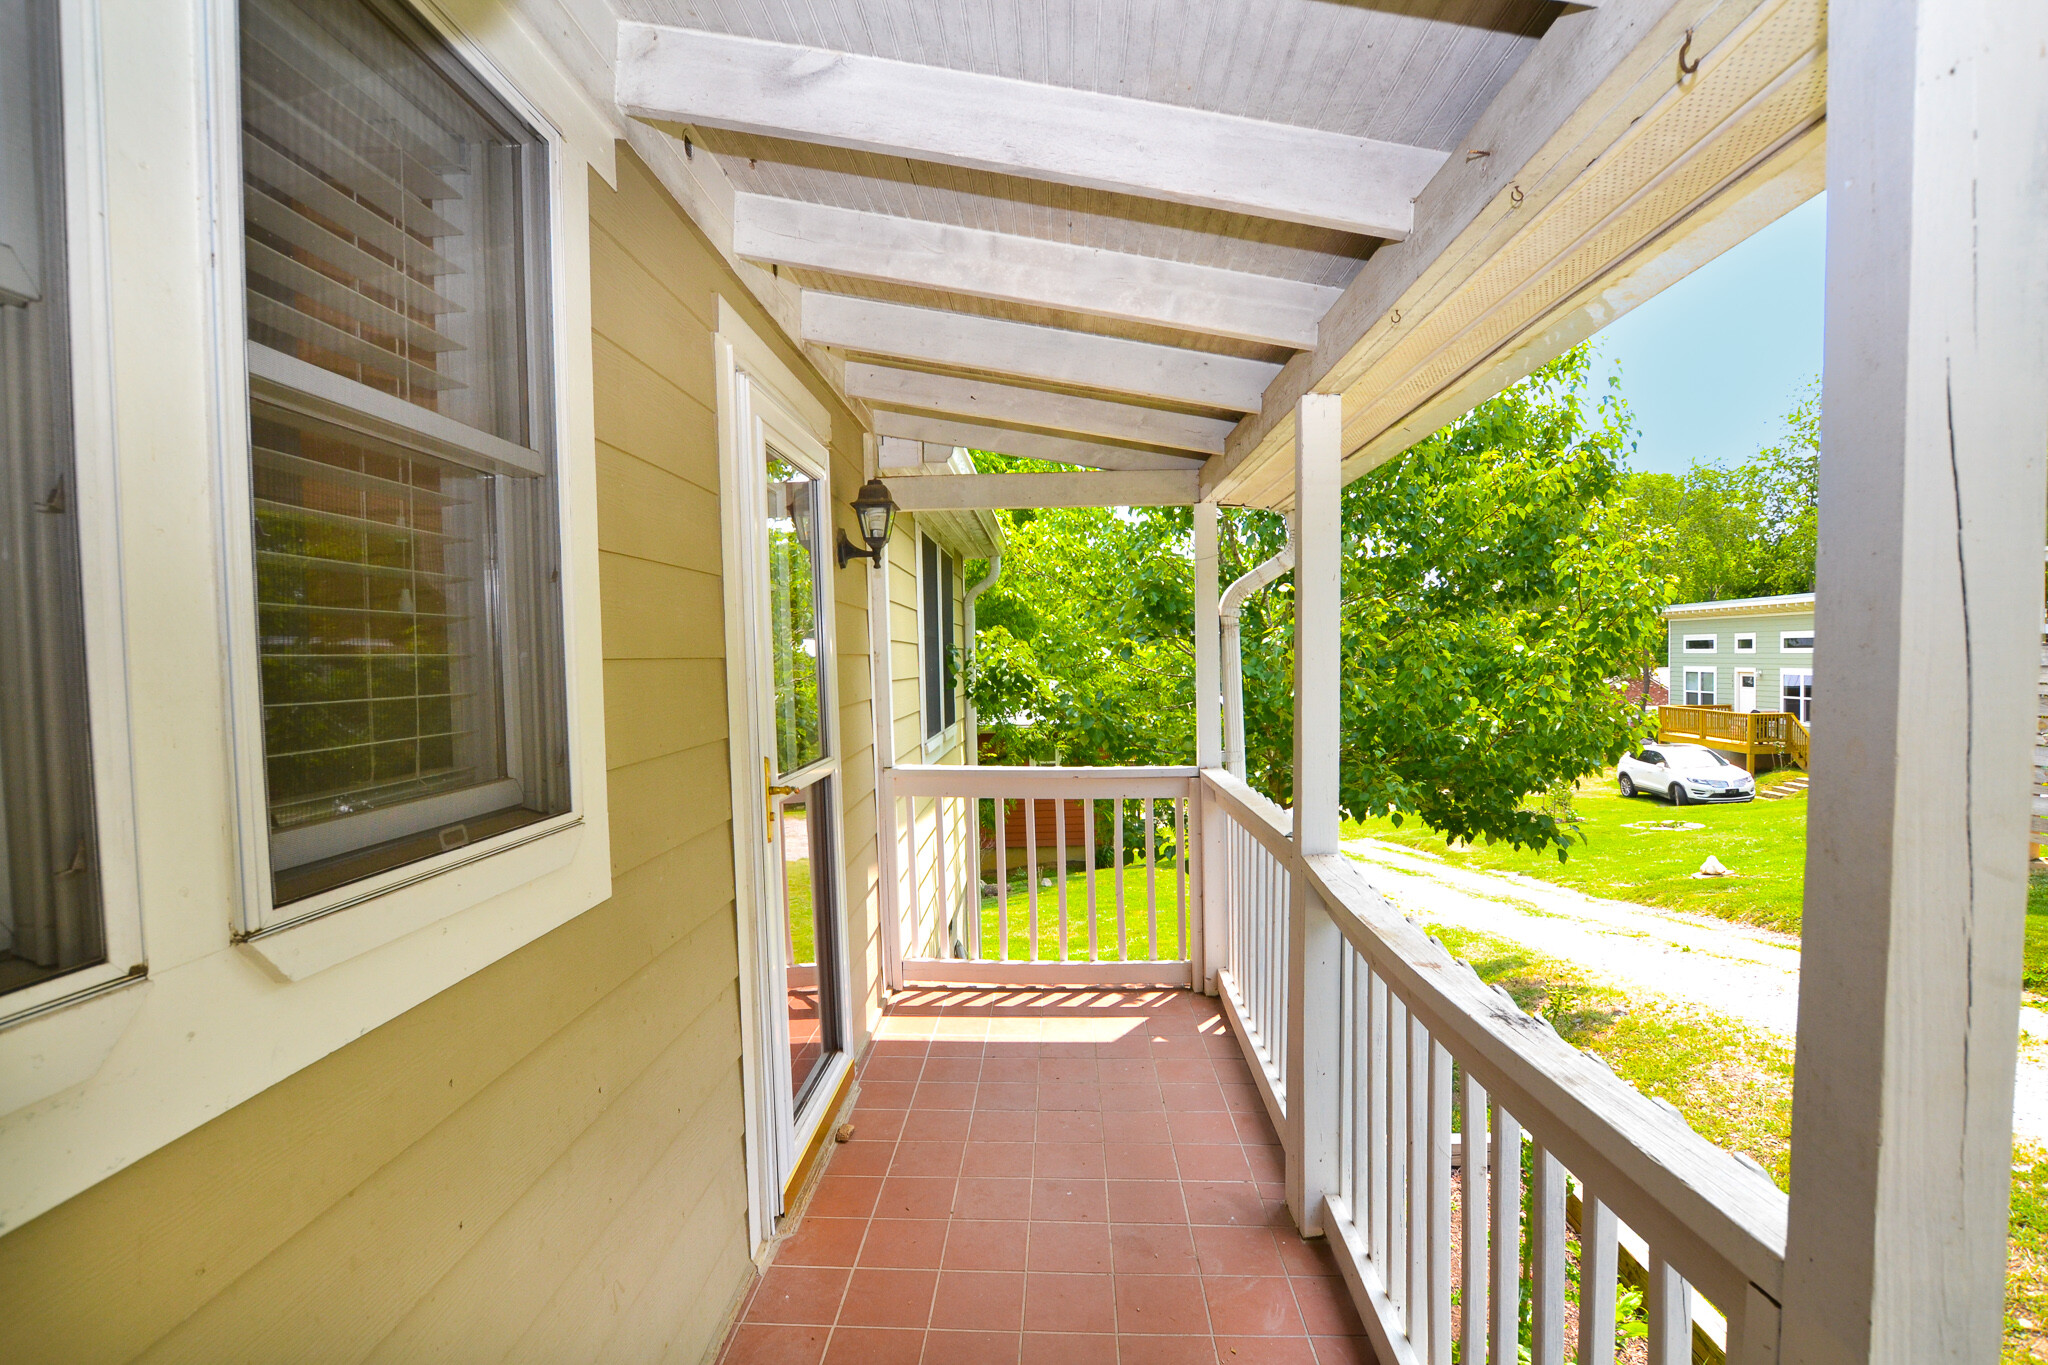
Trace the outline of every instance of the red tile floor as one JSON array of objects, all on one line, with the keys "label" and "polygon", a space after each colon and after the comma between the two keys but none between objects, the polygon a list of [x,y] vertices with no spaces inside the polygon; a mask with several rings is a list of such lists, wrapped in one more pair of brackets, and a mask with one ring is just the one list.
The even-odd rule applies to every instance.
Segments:
[{"label": "red tile floor", "polygon": [[1183,991],[1003,991],[955,989],[899,993],[862,1068],[853,1140],[837,1147],[808,1205],[749,1301],[721,1359],[731,1365],[861,1362],[1099,1365],[1373,1362],[1358,1318],[1325,1247],[1298,1237],[1284,1208],[1282,1154],[1241,1055],[1212,1000]]}]

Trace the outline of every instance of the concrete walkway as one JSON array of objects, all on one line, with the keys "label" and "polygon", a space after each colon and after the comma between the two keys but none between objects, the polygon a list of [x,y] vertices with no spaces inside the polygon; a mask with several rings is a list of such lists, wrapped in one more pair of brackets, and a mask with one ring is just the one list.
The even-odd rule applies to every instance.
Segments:
[{"label": "concrete walkway", "polygon": [[[1520,874],[1487,872],[1460,866],[1441,857],[1377,839],[1347,840],[1344,850],[1367,865],[1371,881],[1396,907],[1417,920],[1483,932],[1575,964],[1614,988],[1688,1001],[1790,1039],[1796,1031],[1799,941],[1791,936],[1698,914],[1599,898]],[[2015,1134],[2048,1143],[2048,1012],[2028,1006],[2021,1011],[2021,1054],[2015,1102]]]}]

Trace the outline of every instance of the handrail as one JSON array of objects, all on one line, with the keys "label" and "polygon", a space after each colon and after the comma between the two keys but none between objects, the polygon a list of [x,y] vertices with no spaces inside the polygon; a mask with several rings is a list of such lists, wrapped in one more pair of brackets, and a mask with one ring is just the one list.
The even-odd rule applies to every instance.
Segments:
[{"label": "handrail", "polygon": [[1581,1178],[1600,1188],[1602,1200],[1731,1318],[1731,1338],[1751,1285],[1782,1300],[1787,1198],[1766,1175],[1695,1133],[1679,1116],[1650,1100],[1489,986],[1380,898],[1353,861],[1339,854],[1304,859],[1304,871],[1342,934],[1462,1067],[1468,1068],[1535,1138]]},{"label": "handrail", "polygon": [[1224,806],[1233,819],[1278,858],[1290,862],[1293,856],[1292,833],[1292,814],[1225,769],[1208,768],[1200,772],[1210,795]]},{"label": "handrail", "polygon": [[1186,796],[1189,782],[1201,774],[1194,766],[1094,767],[919,765],[897,765],[888,770],[897,795],[992,798],[1034,796],[1050,799],[1063,795],[1076,799],[1088,796],[1167,797]]}]

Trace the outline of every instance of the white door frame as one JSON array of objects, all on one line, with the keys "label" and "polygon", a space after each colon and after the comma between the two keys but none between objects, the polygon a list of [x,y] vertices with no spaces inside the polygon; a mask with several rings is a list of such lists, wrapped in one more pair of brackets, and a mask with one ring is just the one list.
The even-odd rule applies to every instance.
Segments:
[{"label": "white door frame", "polygon": [[1736,712],[1753,712],[1757,709],[1756,702],[1759,683],[1759,671],[1752,667],[1739,667],[1734,670],[1733,705]]},{"label": "white door frame", "polygon": [[[818,1128],[852,1061],[844,1049],[831,1058],[800,1112],[792,1113],[785,993],[764,988],[787,959],[783,916],[764,912],[781,883],[762,765],[772,764],[773,690],[759,685],[770,669],[759,594],[767,576],[764,463],[767,446],[820,481],[822,500],[817,526],[822,545],[833,524],[827,418],[823,409],[722,299],[719,330],[714,342],[719,417],[722,548],[734,879],[742,1033],[742,1079],[750,1244],[758,1261],[783,1209],[784,1184]],[[841,745],[836,707],[836,637],[829,549],[819,556],[820,585],[827,591],[817,620],[821,736],[827,757],[775,780],[791,786],[829,777],[832,869],[813,885],[837,888],[831,912],[839,918],[836,1004],[842,1042],[851,1036]]]}]

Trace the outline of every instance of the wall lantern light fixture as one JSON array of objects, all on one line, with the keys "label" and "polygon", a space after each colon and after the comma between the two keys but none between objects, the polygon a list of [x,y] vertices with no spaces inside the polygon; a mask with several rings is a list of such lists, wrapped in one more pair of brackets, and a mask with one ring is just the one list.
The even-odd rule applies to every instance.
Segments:
[{"label": "wall lantern light fixture", "polygon": [[853,544],[842,528],[839,532],[837,550],[838,564],[842,569],[851,558],[869,558],[879,567],[882,563],[882,556],[898,509],[887,487],[878,479],[870,479],[860,489],[852,501],[866,549]]}]

